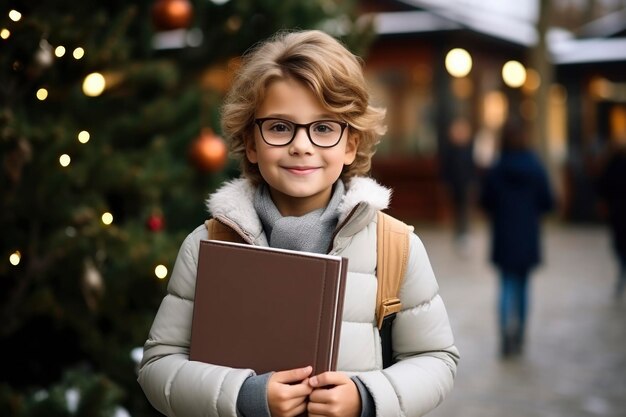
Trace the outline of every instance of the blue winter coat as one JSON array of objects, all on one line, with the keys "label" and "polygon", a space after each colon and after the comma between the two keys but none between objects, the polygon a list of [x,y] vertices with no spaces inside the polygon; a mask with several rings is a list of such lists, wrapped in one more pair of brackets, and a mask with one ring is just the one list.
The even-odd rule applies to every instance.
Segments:
[{"label": "blue winter coat", "polygon": [[547,174],[536,155],[528,150],[503,151],[498,162],[486,172],[482,182],[480,203],[490,218],[492,236],[491,261],[502,270],[525,274],[541,261],[540,232],[541,215],[552,209],[554,202]]}]

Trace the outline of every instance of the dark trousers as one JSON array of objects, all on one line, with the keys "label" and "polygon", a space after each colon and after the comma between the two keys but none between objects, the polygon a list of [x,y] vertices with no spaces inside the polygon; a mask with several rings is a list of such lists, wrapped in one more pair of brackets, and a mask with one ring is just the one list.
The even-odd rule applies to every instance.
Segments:
[{"label": "dark trousers", "polygon": [[501,271],[500,280],[499,321],[502,354],[506,356],[520,353],[523,345],[527,318],[528,306],[528,273],[524,273],[505,271]]}]

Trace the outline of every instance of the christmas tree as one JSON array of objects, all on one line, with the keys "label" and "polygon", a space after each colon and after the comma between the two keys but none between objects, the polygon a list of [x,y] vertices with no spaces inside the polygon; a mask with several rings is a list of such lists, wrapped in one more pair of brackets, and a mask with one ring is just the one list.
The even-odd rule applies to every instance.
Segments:
[{"label": "christmas tree", "polygon": [[356,25],[355,4],[337,0],[202,0],[86,1],[53,0],[36,3],[23,0],[0,5],[0,230],[0,341],[4,354],[0,374],[0,416],[155,416],[136,382],[136,349],[142,346],[161,299],[179,246],[185,236],[207,217],[202,200],[225,179],[239,175],[236,162],[228,160],[219,130],[219,106],[242,52],[260,40],[283,28],[332,28],[339,31],[355,53],[362,53],[372,35],[369,27]]}]

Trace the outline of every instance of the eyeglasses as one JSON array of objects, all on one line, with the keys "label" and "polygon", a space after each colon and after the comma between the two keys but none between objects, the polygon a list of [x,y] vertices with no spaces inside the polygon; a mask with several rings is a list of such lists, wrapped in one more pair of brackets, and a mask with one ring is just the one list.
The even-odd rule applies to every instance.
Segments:
[{"label": "eyeglasses", "polygon": [[332,120],[320,120],[305,124],[299,124],[287,120],[276,118],[258,118],[253,121],[258,125],[261,136],[265,143],[271,146],[285,146],[291,143],[295,137],[298,129],[304,128],[310,141],[317,147],[326,148],[330,148],[336,146],[341,139],[344,131],[349,123]]}]

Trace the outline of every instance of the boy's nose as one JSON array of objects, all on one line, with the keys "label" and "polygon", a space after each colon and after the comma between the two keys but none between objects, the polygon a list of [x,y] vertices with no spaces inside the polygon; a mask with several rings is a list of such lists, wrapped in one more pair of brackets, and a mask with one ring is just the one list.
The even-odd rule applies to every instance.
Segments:
[{"label": "boy's nose", "polygon": [[309,138],[305,127],[299,126],[296,131],[294,139],[291,143],[291,149],[297,152],[309,151],[313,146]]}]

